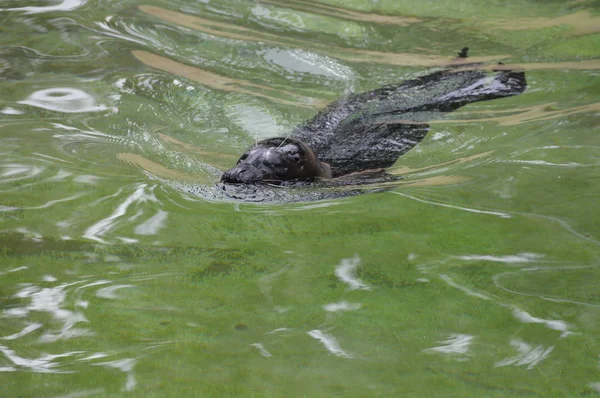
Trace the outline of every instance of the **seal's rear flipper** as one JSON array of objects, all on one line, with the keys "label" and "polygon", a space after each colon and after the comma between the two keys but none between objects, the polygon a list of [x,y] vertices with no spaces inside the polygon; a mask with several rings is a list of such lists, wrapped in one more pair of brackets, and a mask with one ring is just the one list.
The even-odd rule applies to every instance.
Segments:
[{"label": "seal's rear flipper", "polygon": [[[438,77],[434,74],[423,77],[423,85],[410,87],[409,91],[411,96],[409,103],[413,102],[408,106],[404,103],[395,106],[393,102],[382,103],[382,112],[374,112],[369,116],[396,115],[403,115],[422,112],[450,112],[470,103],[490,100],[517,95],[525,91],[527,84],[524,72],[507,70],[490,74],[480,70],[450,70]],[[412,114],[411,118],[417,117],[417,120],[431,120],[432,115],[424,115],[420,117]]]}]

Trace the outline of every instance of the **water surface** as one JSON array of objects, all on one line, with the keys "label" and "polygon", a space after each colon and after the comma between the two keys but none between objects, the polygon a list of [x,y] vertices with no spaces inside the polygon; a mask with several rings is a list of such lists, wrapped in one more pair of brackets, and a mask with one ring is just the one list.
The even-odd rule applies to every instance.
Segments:
[{"label": "water surface", "polygon": [[[591,396],[600,393],[600,270],[600,157],[599,122],[600,18],[596,1],[497,2],[335,1],[114,1],[37,1],[27,5],[5,0],[0,7],[0,385],[7,396],[63,397],[114,396]],[[246,203],[223,199],[214,188],[220,174],[255,140],[285,134],[337,98],[439,70],[467,45],[473,60],[525,68],[530,88],[520,96],[470,105],[432,124],[429,135],[390,170],[405,177],[395,188],[347,198],[291,203]]]}]

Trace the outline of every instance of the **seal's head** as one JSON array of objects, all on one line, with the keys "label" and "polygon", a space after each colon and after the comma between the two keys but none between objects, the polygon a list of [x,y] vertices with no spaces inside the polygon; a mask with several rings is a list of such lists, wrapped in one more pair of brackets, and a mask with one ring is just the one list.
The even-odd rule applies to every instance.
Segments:
[{"label": "seal's head", "polygon": [[260,182],[277,183],[284,181],[298,179],[311,179],[316,177],[331,178],[329,164],[320,162],[312,149],[307,145],[295,139],[280,137],[260,141],[246,151],[237,162],[236,166],[226,171],[221,178],[221,182],[251,184]]}]

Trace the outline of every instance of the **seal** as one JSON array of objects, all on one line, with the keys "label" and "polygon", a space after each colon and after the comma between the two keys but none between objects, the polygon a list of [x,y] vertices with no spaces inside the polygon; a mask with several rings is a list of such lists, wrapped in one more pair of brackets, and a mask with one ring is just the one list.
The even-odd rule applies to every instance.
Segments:
[{"label": "seal", "polygon": [[221,182],[233,184],[237,183],[250,184],[260,182],[278,184],[282,181],[295,180],[309,180],[317,177],[326,178],[332,178],[330,167],[327,163],[320,162],[313,150],[306,144],[296,139],[283,137],[276,137],[257,142],[242,155],[234,167],[224,172],[221,178]]},{"label": "seal", "polygon": [[[258,142],[242,155],[235,166],[224,173],[221,178],[221,183],[255,185],[262,183],[290,186],[293,182],[329,180],[332,186],[356,183],[361,184],[377,181],[377,175],[385,180],[391,176],[379,171],[391,167],[400,156],[411,149],[424,139],[429,129],[427,121],[440,118],[443,113],[451,112],[470,103],[492,100],[517,95],[525,91],[527,85],[524,72],[496,68],[490,73],[478,64],[462,64],[394,85],[386,86],[369,92],[354,94],[333,103],[309,121],[297,127],[286,137],[271,138]],[[468,47],[459,52],[459,58],[467,58]]]}]

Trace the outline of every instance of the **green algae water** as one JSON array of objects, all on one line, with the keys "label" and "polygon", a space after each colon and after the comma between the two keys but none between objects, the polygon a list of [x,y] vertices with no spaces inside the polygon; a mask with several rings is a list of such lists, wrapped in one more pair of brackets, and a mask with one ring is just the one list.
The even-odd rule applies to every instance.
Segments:
[{"label": "green algae water", "polygon": [[[41,0],[28,4],[12,0],[0,2],[0,396],[13,397],[364,397],[416,397],[595,396],[600,394],[600,138],[600,10],[596,1],[429,2],[380,0],[148,1]],[[467,45],[473,61],[525,69],[529,87],[519,96],[469,105],[432,123],[427,137],[389,170],[405,178],[395,187],[346,198],[290,203],[245,203],[213,195],[218,178],[254,140],[286,134],[333,100],[442,69]]]}]

